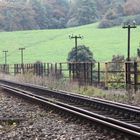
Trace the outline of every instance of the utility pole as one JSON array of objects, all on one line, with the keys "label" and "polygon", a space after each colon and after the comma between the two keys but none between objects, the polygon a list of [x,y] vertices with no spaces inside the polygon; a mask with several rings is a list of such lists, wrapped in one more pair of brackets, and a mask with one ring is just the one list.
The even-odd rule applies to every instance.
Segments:
[{"label": "utility pole", "polygon": [[24,67],[23,66],[24,62],[23,55],[23,51],[26,49],[24,48],[19,48],[19,49],[21,52],[21,67],[23,74],[24,72]]},{"label": "utility pole", "polygon": [[78,35],[72,36],[74,35],[69,35],[69,39],[74,39],[75,41],[75,45],[76,57],[75,55],[76,59],[75,61],[76,63],[74,72],[75,70],[76,74],[76,78],[77,80],[79,76],[77,75],[79,75],[78,72],[78,65],[77,67],[78,63],[77,65],[78,59],[78,51],[77,46],[78,48],[78,39],[82,39],[83,37],[81,35],[77,36]]},{"label": "utility pole", "polygon": [[76,34],[76,36],[70,35],[69,36],[70,39],[74,39],[75,40],[75,44],[76,54],[76,64],[78,61],[78,51],[77,53],[78,49],[77,51],[78,44],[77,46],[78,39],[82,39],[83,37],[81,35],[77,36]]},{"label": "utility pole", "polygon": [[24,64],[23,55],[23,50],[24,52],[25,48],[19,48],[19,49],[21,52],[21,62],[22,66]]},{"label": "utility pole", "polygon": [[124,24],[123,29],[127,29],[128,31],[128,44],[127,57],[127,62],[128,60],[126,67],[126,73],[127,71],[126,76],[126,80],[127,88],[129,91],[131,82],[130,69],[131,71],[130,66],[130,60],[131,62],[130,57],[130,48],[131,34],[131,29],[136,28],[136,23],[137,22],[133,21],[133,24],[127,23],[128,24]]},{"label": "utility pole", "polygon": [[7,52],[9,51],[5,50],[7,51],[2,51],[4,52],[5,60],[5,67],[7,63]]},{"label": "utility pole", "polygon": [[123,29],[127,29],[128,31],[128,46],[127,57],[127,61],[130,61],[130,48],[131,34],[131,30],[132,28],[136,28],[136,25],[135,20],[132,25],[130,24],[124,24]]}]

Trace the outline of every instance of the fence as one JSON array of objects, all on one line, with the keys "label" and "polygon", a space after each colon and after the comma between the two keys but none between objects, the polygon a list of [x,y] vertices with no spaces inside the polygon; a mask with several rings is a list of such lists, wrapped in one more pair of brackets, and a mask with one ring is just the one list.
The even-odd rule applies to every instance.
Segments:
[{"label": "fence", "polygon": [[140,62],[117,62],[95,63],[84,62],[80,63],[44,63],[24,64],[4,65],[0,65],[0,72],[6,74],[14,74],[12,75],[23,74],[32,73],[33,75],[45,77],[43,76],[52,76],[56,78],[56,79],[65,78],[70,80],[71,81],[76,81],[81,85],[91,85],[100,86],[106,88],[128,88],[128,85],[132,87],[136,90],[137,90],[140,84]]}]

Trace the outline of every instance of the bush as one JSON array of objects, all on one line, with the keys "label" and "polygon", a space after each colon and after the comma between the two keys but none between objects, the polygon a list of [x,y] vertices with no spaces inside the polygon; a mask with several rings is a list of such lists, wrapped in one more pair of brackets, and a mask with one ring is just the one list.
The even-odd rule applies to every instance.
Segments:
[{"label": "bush", "polygon": [[127,16],[116,18],[112,20],[113,19],[108,19],[104,18],[103,21],[102,19],[98,26],[98,28],[109,28],[115,26],[121,25],[123,23],[133,23],[133,21],[136,21],[136,24],[139,25],[140,25],[140,14],[133,16]]},{"label": "bush", "polygon": [[109,83],[109,85],[108,85],[110,88],[121,89],[125,88],[125,84],[120,82],[124,81],[124,74],[123,73],[119,73],[117,74],[112,74],[110,78],[110,81],[115,81],[115,83]]},{"label": "bush", "polygon": [[123,20],[121,19],[123,18],[117,18],[113,20],[104,19],[102,20],[101,21],[98,26],[98,28],[109,28],[115,26],[121,25]]},{"label": "bush", "polygon": [[111,20],[104,19],[99,23],[98,27],[101,28],[108,28],[113,26],[111,22],[109,21]]}]

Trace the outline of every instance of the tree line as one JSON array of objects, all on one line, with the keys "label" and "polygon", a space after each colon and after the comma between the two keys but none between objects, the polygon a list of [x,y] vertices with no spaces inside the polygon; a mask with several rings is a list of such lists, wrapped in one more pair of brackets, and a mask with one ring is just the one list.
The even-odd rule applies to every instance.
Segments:
[{"label": "tree line", "polygon": [[139,0],[104,0],[1,0],[0,3],[0,30],[3,31],[27,30],[36,29],[55,29],[71,27],[76,26],[83,25],[96,22],[100,22],[99,27],[102,28],[109,27],[121,24],[124,21],[132,20],[136,20],[139,25],[140,23],[140,8],[139,10],[140,5]]},{"label": "tree line", "polygon": [[8,31],[22,30],[41,29],[45,29],[60,28],[64,28],[65,26],[66,20],[66,16],[69,8],[68,7],[68,2],[64,0],[20,0],[15,0],[11,2],[2,0],[0,3],[0,30],[3,31],[3,30]]}]

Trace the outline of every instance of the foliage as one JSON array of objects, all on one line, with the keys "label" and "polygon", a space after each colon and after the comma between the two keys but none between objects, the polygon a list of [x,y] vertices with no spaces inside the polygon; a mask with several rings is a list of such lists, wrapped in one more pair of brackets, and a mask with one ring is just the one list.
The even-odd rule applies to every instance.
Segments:
[{"label": "foliage", "polygon": [[[113,0],[111,3],[111,1],[109,2],[108,0],[108,5],[109,5],[107,10],[104,12],[103,17],[100,21],[99,28],[106,28],[115,26],[120,25],[124,22],[127,22],[135,20],[138,25],[140,24],[140,22],[138,14],[140,14],[139,6],[140,6],[139,0],[133,0],[135,1],[129,0],[123,0],[115,1]],[[131,15],[134,15],[133,19],[132,17],[131,19]]]},{"label": "foliage", "polygon": [[[75,78],[79,77],[77,78],[81,80],[78,82],[82,85],[83,84],[85,79],[87,79],[87,83],[88,81],[90,84],[91,75],[88,74],[87,76],[86,73],[90,73],[91,72],[91,68],[94,68],[95,66],[95,60],[93,58],[93,54],[89,49],[89,48],[84,45],[81,45],[77,47],[77,48],[78,49],[74,48],[69,52],[68,57],[68,62],[88,62],[86,63],[81,63],[80,65],[80,63],[69,64],[69,69],[72,74],[73,72],[73,77]],[[92,63],[88,63],[89,62],[93,62]],[[77,58],[77,60],[75,59]],[[77,57],[76,56],[77,54]]]},{"label": "foliage", "polygon": [[100,28],[108,28],[119,25],[122,23],[122,19],[121,18],[117,18],[113,20],[109,20],[105,19],[101,20],[101,21],[98,26]]},{"label": "foliage", "polygon": [[111,71],[121,71],[123,68],[123,64],[121,63],[125,61],[125,59],[123,55],[113,55],[111,63],[109,69]]},{"label": "foliage", "polygon": [[27,30],[34,29],[54,29],[70,27],[76,26],[83,25],[96,22],[97,21],[101,22],[99,26],[103,28],[110,27],[118,25],[120,25],[124,18],[125,19],[127,15],[128,16],[133,15],[135,16],[135,20],[140,24],[140,18],[136,15],[140,14],[140,8],[139,10],[140,5],[139,0],[84,0],[70,0],[72,1],[66,0],[16,0],[12,1],[6,0],[1,0],[0,3],[0,30],[3,31]]},{"label": "foliage", "polygon": [[95,1],[91,0],[75,0],[72,4],[70,8],[70,11],[68,17],[69,15],[69,19],[67,25],[69,27],[74,26],[83,25],[95,22],[97,19],[95,4]]},{"label": "foliage", "polygon": [[66,15],[68,8],[68,2],[67,2],[63,0],[59,0],[59,2],[54,0],[52,3],[52,1],[44,0],[45,1],[39,0],[30,0],[24,1],[22,0],[18,1],[16,0],[11,2],[3,1],[0,2],[0,30],[12,31],[19,30],[39,29],[54,28],[64,28],[66,23],[65,22]]},{"label": "foliage", "polygon": [[80,45],[77,47],[77,51],[75,47],[73,48],[72,49],[69,53],[68,56],[67,61],[70,62],[76,62],[76,52],[77,54],[77,62],[95,62],[95,60],[93,58],[93,54],[89,49],[89,48],[84,45]]},{"label": "foliage", "polygon": [[109,83],[109,88],[111,88],[120,89],[125,88],[125,84],[121,82],[125,81],[124,80],[124,74],[122,73],[118,73],[116,74],[112,74],[110,77],[110,81],[115,81],[115,83],[111,82],[113,83]]},{"label": "foliage", "polygon": [[140,4],[139,0],[132,0],[134,1],[130,0],[127,0],[124,6],[124,11],[125,15],[130,15],[139,14],[140,13],[140,9],[139,6],[140,8]]},{"label": "foliage", "polygon": [[126,60],[125,59],[123,55],[122,56],[120,55],[113,55],[111,63],[109,63],[109,71],[113,71],[112,72],[109,76],[111,77],[109,77],[110,81],[115,81],[115,83],[111,83],[110,82],[109,87],[118,89],[119,88],[123,88],[125,87],[124,83],[122,83],[124,80],[124,76],[125,78],[124,74],[125,73],[120,71],[124,71],[124,63],[122,63]]}]

